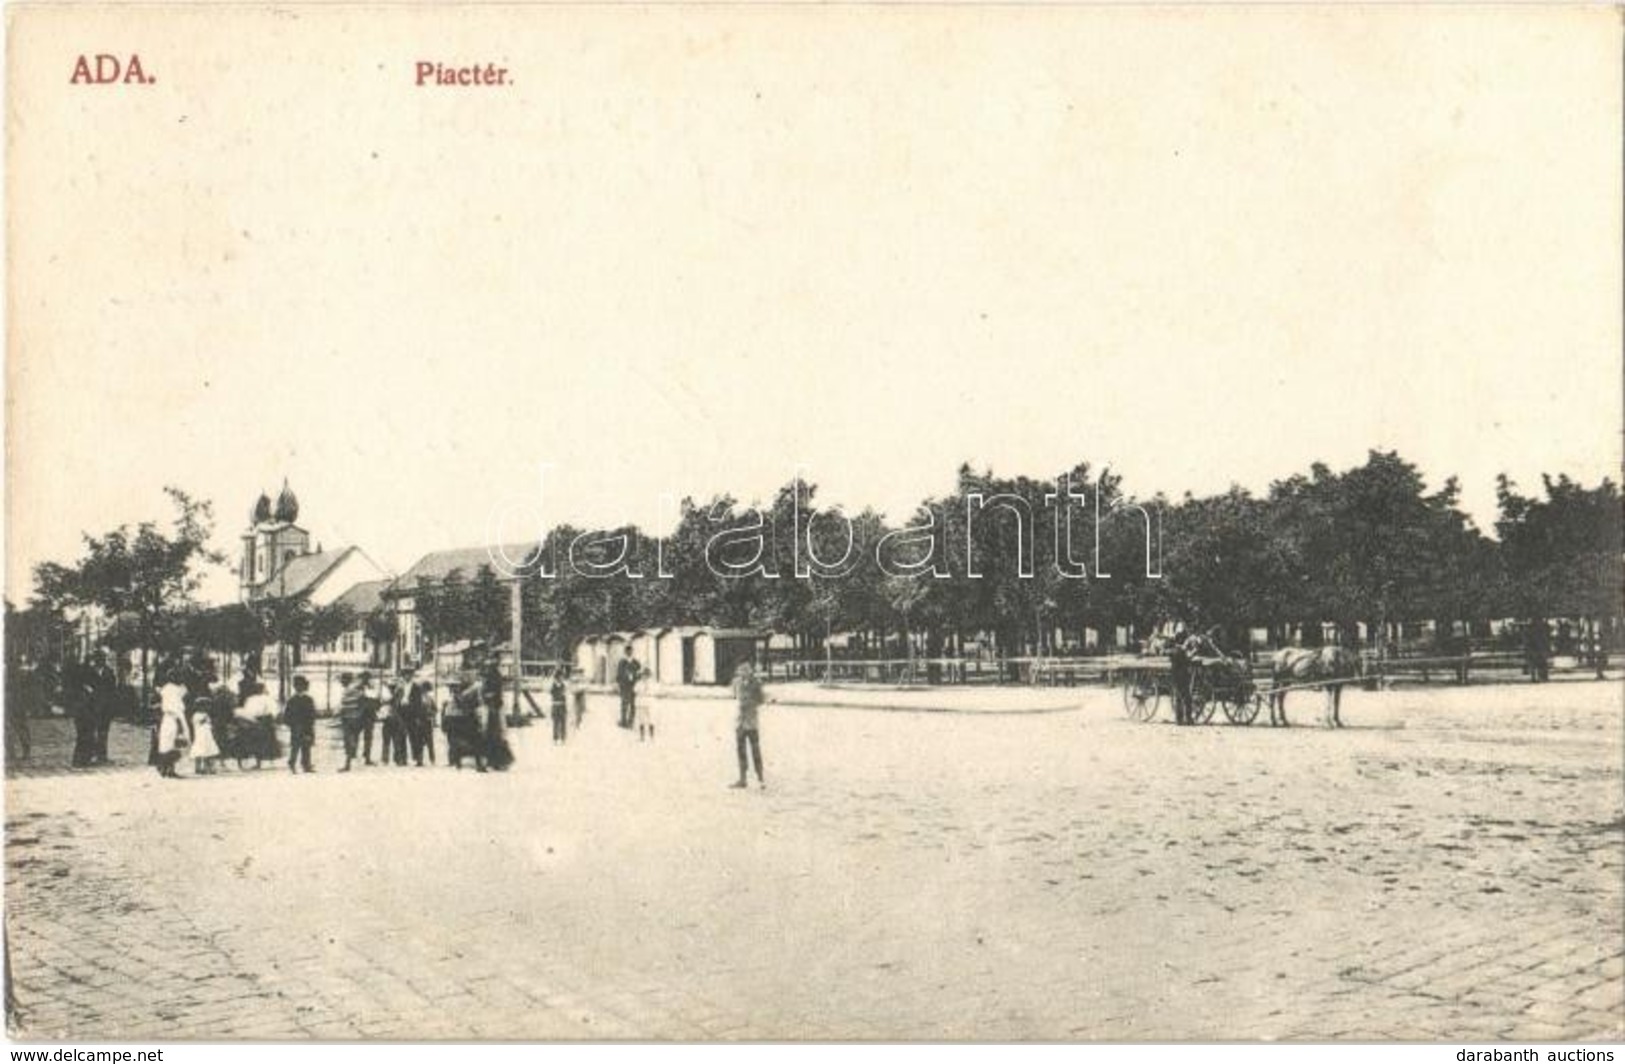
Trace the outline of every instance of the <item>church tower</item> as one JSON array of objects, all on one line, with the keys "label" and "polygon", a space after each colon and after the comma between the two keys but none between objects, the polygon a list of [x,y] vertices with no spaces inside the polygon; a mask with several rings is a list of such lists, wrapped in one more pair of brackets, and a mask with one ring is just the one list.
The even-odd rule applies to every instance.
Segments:
[{"label": "church tower", "polygon": [[252,507],[249,529],[242,534],[242,557],[240,565],[240,597],[245,602],[250,602],[268,593],[276,594],[276,576],[291,560],[311,553],[309,533],[298,526],[299,505],[285,478],[282,489],[274,502],[263,492]]}]

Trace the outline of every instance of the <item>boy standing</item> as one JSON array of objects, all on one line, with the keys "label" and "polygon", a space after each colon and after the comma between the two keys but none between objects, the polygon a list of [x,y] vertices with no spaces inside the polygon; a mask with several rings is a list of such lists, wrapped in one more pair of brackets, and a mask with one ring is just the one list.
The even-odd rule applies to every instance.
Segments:
[{"label": "boy standing", "polygon": [[313,772],[312,757],[316,711],[314,703],[308,693],[309,682],[305,676],[295,676],[293,680],[294,693],[285,704],[284,715],[290,734],[290,750],[288,765],[290,773],[297,772],[296,763],[301,764],[304,772]]}]

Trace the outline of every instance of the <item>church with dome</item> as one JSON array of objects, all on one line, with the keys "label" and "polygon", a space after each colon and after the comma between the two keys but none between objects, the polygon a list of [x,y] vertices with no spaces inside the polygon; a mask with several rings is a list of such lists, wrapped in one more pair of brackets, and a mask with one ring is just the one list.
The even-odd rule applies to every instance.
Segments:
[{"label": "church with dome", "polygon": [[[249,528],[242,536],[243,544],[240,579],[243,602],[253,602],[268,596],[286,595],[285,585],[292,563],[301,558],[321,558],[323,552],[311,550],[309,533],[297,524],[299,509],[298,499],[285,480],[274,504],[267,494],[261,493],[252,509]],[[299,568],[308,572],[313,567],[306,563]],[[276,586],[279,582],[285,586],[281,589]],[[306,572],[299,575],[308,579]]]},{"label": "church with dome", "polygon": [[[259,606],[282,600],[301,599],[316,607],[328,606],[340,601],[360,612],[359,606],[375,607],[382,591],[390,582],[388,574],[359,548],[352,546],[324,550],[318,542],[313,549],[310,532],[299,524],[300,503],[286,480],[274,500],[267,493],[260,493],[249,514],[249,527],[240,536],[239,596],[244,605]],[[373,656],[371,646],[365,646],[359,630],[344,638],[338,646],[293,648],[295,664],[333,654],[347,661],[363,662]]]}]

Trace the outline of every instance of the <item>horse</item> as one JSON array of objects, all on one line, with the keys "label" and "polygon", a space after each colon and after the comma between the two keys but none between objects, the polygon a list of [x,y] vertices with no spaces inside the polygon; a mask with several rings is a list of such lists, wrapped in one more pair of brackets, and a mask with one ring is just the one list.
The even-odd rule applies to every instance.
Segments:
[{"label": "horse", "polygon": [[1362,662],[1358,653],[1342,647],[1330,646],[1312,649],[1288,648],[1276,652],[1271,661],[1272,690],[1269,698],[1271,726],[1288,726],[1284,708],[1287,692],[1286,687],[1305,685],[1320,686],[1327,696],[1325,723],[1327,727],[1341,727],[1340,701],[1343,684],[1362,675]]}]

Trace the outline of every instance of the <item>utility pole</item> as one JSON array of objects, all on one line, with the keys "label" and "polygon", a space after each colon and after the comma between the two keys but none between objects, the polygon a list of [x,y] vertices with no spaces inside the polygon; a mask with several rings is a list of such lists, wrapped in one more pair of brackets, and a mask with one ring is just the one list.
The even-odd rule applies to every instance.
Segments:
[{"label": "utility pole", "polygon": [[516,575],[510,579],[511,642],[513,653],[513,712],[516,717],[521,716],[522,682],[522,639],[523,629],[522,592],[523,584],[522,577]]}]

